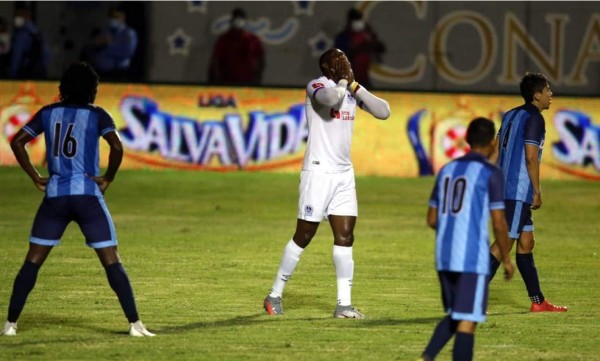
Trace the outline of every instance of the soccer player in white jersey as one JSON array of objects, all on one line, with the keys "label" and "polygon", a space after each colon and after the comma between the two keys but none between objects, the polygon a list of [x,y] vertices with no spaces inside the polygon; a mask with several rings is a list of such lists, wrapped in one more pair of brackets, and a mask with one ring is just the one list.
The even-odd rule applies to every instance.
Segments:
[{"label": "soccer player in white jersey", "polygon": [[299,261],[301,254],[310,243],[322,219],[328,219],[334,235],[333,258],[337,279],[337,306],[333,314],[334,318],[364,318],[364,315],[353,307],[351,301],[351,291],[354,269],[352,250],[354,239],[353,233],[358,212],[353,166],[350,156],[350,151],[355,115],[357,106],[379,119],[387,119],[390,115],[389,103],[375,96],[355,81],[350,63],[345,54],[339,49],[329,49],[320,57],[319,65],[323,75],[309,82],[307,86],[306,113],[309,129],[309,133],[300,180],[297,226],[293,237],[285,246],[279,268],[271,291],[264,301],[264,308],[271,315],[283,315],[282,298],[283,290]]},{"label": "soccer player in white jersey", "polygon": [[[116,294],[130,325],[130,335],[135,337],[154,336],[140,321],[131,284],[117,252],[117,238],[115,228],[103,196],[118,171],[123,155],[122,144],[110,114],[100,107],[93,105],[98,88],[98,75],[87,63],[75,63],[68,68],[62,76],[59,88],[61,101],[44,107],[16,134],[11,143],[16,159],[38,189],[45,192],[45,196],[38,210],[32,226],[29,247],[24,263],[15,279],[9,305],[7,320],[0,335],[15,336],[17,331],[17,320],[22,312],[29,294],[36,284],[38,273],[54,246],[58,245],[67,225],[72,221],[77,223],[86,239],[86,244],[95,250],[106,272],[109,284]],[[26,149],[26,144],[41,134],[45,135],[47,162],[49,177],[42,177],[32,163]],[[104,175],[100,176],[99,161],[99,140],[101,136],[110,146],[108,166]]]},{"label": "soccer player in white jersey", "polygon": [[427,224],[436,231],[435,261],[441,288],[443,306],[448,315],[440,321],[419,360],[432,361],[452,337],[454,337],[453,360],[472,360],[474,343],[475,330],[478,323],[484,322],[488,295],[489,256],[488,249],[489,245],[488,222],[491,218],[500,258],[504,266],[506,279],[510,279],[515,271],[509,253],[511,243],[508,237],[508,229],[504,212],[504,181],[501,169],[488,162],[496,147],[494,123],[487,118],[476,118],[469,124],[466,139],[471,148],[469,153],[446,164],[439,172],[430,198],[427,216]]},{"label": "soccer player in white jersey", "polygon": [[[498,136],[499,142],[498,165],[503,170],[506,186],[505,190],[506,216],[509,227],[509,236],[513,242],[517,241],[516,260],[517,266],[524,281],[531,303],[530,312],[566,312],[568,308],[564,306],[556,306],[547,300],[541,290],[537,269],[535,265],[533,251],[535,241],[532,211],[540,208],[542,204],[540,181],[540,165],[545,137],[545,122],[541,112],[550,107],[553,93],[546,77],[540,73],[526,73],[521,80],[520,88],[525,104],[512,109],[504,114]],[[490,267],[491,269],[490,282],[499,266],[500,253],[495,242],[491,247]]]}]

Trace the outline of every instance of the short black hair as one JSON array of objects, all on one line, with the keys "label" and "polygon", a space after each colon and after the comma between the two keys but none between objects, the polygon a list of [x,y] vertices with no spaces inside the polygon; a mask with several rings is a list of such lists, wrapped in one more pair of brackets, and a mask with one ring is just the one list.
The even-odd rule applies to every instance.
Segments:
[{"label": "short black hair", "polygon": [[362,18],[362,14],[359,10],[355,8],[351,8],[348,12],[347,18],[349,22],[350,21],[357,20],[361,20]]},{"label": "short black hair", "polygon": [[548,81],[546,76],[541,73],[531,73],[527,72],[521,79],[520,84],[520,88],[521,94],[526,103],[531,103],[533,100],[535,92],[542,92],[544,88],[548,85]]},{"label": "short black hair", "polygon": [[244,9],[240,8],[236,8],[234,9],[233,10],[231,16],[232,20],[234,18],[246,18],[246,13]]},{"label": "short black hair", "polygon": [[84,62],[77,62],[70,65],[68,69],[62,75],[59,87],[60,97],[61,101],[81,105],[89,104],[94,102],[99,82],[99,76],[90,65]]},{"label": "short black hair", "polygon": [[472,120],[468,126],[467,130],[466,139],[467,143],[472,147],[482,147],[486,146],[490,144],[494,138],[496,134],[494,122],[489,119],[483,117],[479,117]]},{"label": "short black hair", "polygon": [[109,16],[113,14],[115,12],[126,14],[126,12],[124,4],[119,2],[114,3],[109,7],[108,12]]}]

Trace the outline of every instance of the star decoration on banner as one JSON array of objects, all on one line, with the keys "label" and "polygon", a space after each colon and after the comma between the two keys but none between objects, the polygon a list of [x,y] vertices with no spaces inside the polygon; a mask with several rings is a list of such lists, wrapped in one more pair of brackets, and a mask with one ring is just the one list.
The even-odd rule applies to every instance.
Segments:
[{"label": "star decoration on banner", "polygon": [[313,9],[315,1],[295,1],[293,2],[294,8],[294,14],[297,15],[305,15],[312,16],[313,14]]},{"label": "star decoration on banner", "polygon": [[187,1],[187,9],[188,13],[192,13],[197,12],[201,13],[206,14],[207,10],[208,1]]},{"label": "star decoration on banner", "polygon": [[169,45],[169,53],[172,55],[180,54],[185,56],[189,55],[189,47],[193,40],[191,36],[187,35],[182,28],[178,28],[173,34],[167,37],[167,41]]},{"label": "star decoration on banner", "polygon": [[322,32],[320,32],[308,40],[308,44],[311,49],[311,55],[314,57],[319,57],[326,50],[333,46],[333,41]]}]

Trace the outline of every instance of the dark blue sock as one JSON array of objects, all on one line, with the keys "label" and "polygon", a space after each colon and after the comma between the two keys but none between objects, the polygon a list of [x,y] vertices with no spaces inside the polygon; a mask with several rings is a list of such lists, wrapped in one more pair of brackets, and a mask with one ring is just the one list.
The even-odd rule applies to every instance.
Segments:
[{"label": "dark blue sock", "polygon": [[115,263],[105,267],[105,268],[109,283],[111,287],[117,295],[122,308],[129,322],[132,323],[138,321],[139,319],[132,288],[126,272],[121,263]]},{"label": "dark blue sock", "polygon": [[471,361],[473,358],[474,338],[474,334],[465,333],[457,332],[455,338],[454,346],[453,351],[453,361]]},{"label": "dark blue sock", "polygon": [[500,265],[500,263],[492,253],[490,253],[490,274],[488,280],[488,284],[493,279]]},{"label": "dark blue sock", "polygon": [[423,353],[424,356],[427,356],[433,360],[446,344],[452,337],[456,331],[457,326],[458,322],[452,320],[450,316],[446,316],[438,325],[434,331],[433,335],[429,343],[425,349]]},{"label": "dark blue sock", "polygon": [[517,266],[526,286],[531,301],[540,304],[544,301],[544,297],[540,288],[538,274],[535,265],[533,255],[532,253],[525,254],[521,254],[517,253],[516,258]]},{"label": "dark blue sock", "polygon": [[17,322],[18,319],[23,309],[28,296],[35,285],[40,265],[26,260],[16,277],[13,285],[13,289],[9,305],[7,320],[10,322]]}]

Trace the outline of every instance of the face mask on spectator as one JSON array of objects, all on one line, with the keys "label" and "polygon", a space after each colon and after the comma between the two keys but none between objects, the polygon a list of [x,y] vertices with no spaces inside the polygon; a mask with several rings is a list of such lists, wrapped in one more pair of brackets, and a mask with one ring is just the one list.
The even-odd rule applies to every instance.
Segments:
[{"label": "face mask on spectator", "polygon": [[121,21],[117,19],[112,18],[109,22],[109,26],[113,29],[120,29],[122,26],[123,25]]},{"label": "face mask on spectator", "polygon": [[18,16],[14,18],[14,24],[16,28],[22,27],[25,23],[25,18],[21,16]]},{"label": "face mask on spectator", "polygon": [[355,20],[351,22],[351,26],[352,30],[358,32],[364,30],[365,26],[365,22],[361,20]]},{"label": "face mask on spectator", "polygon": [[238,29],[242,29],[244,28],[246,24],[246,20],[243,18],[237,17],[232,20],[232,27]]}]

